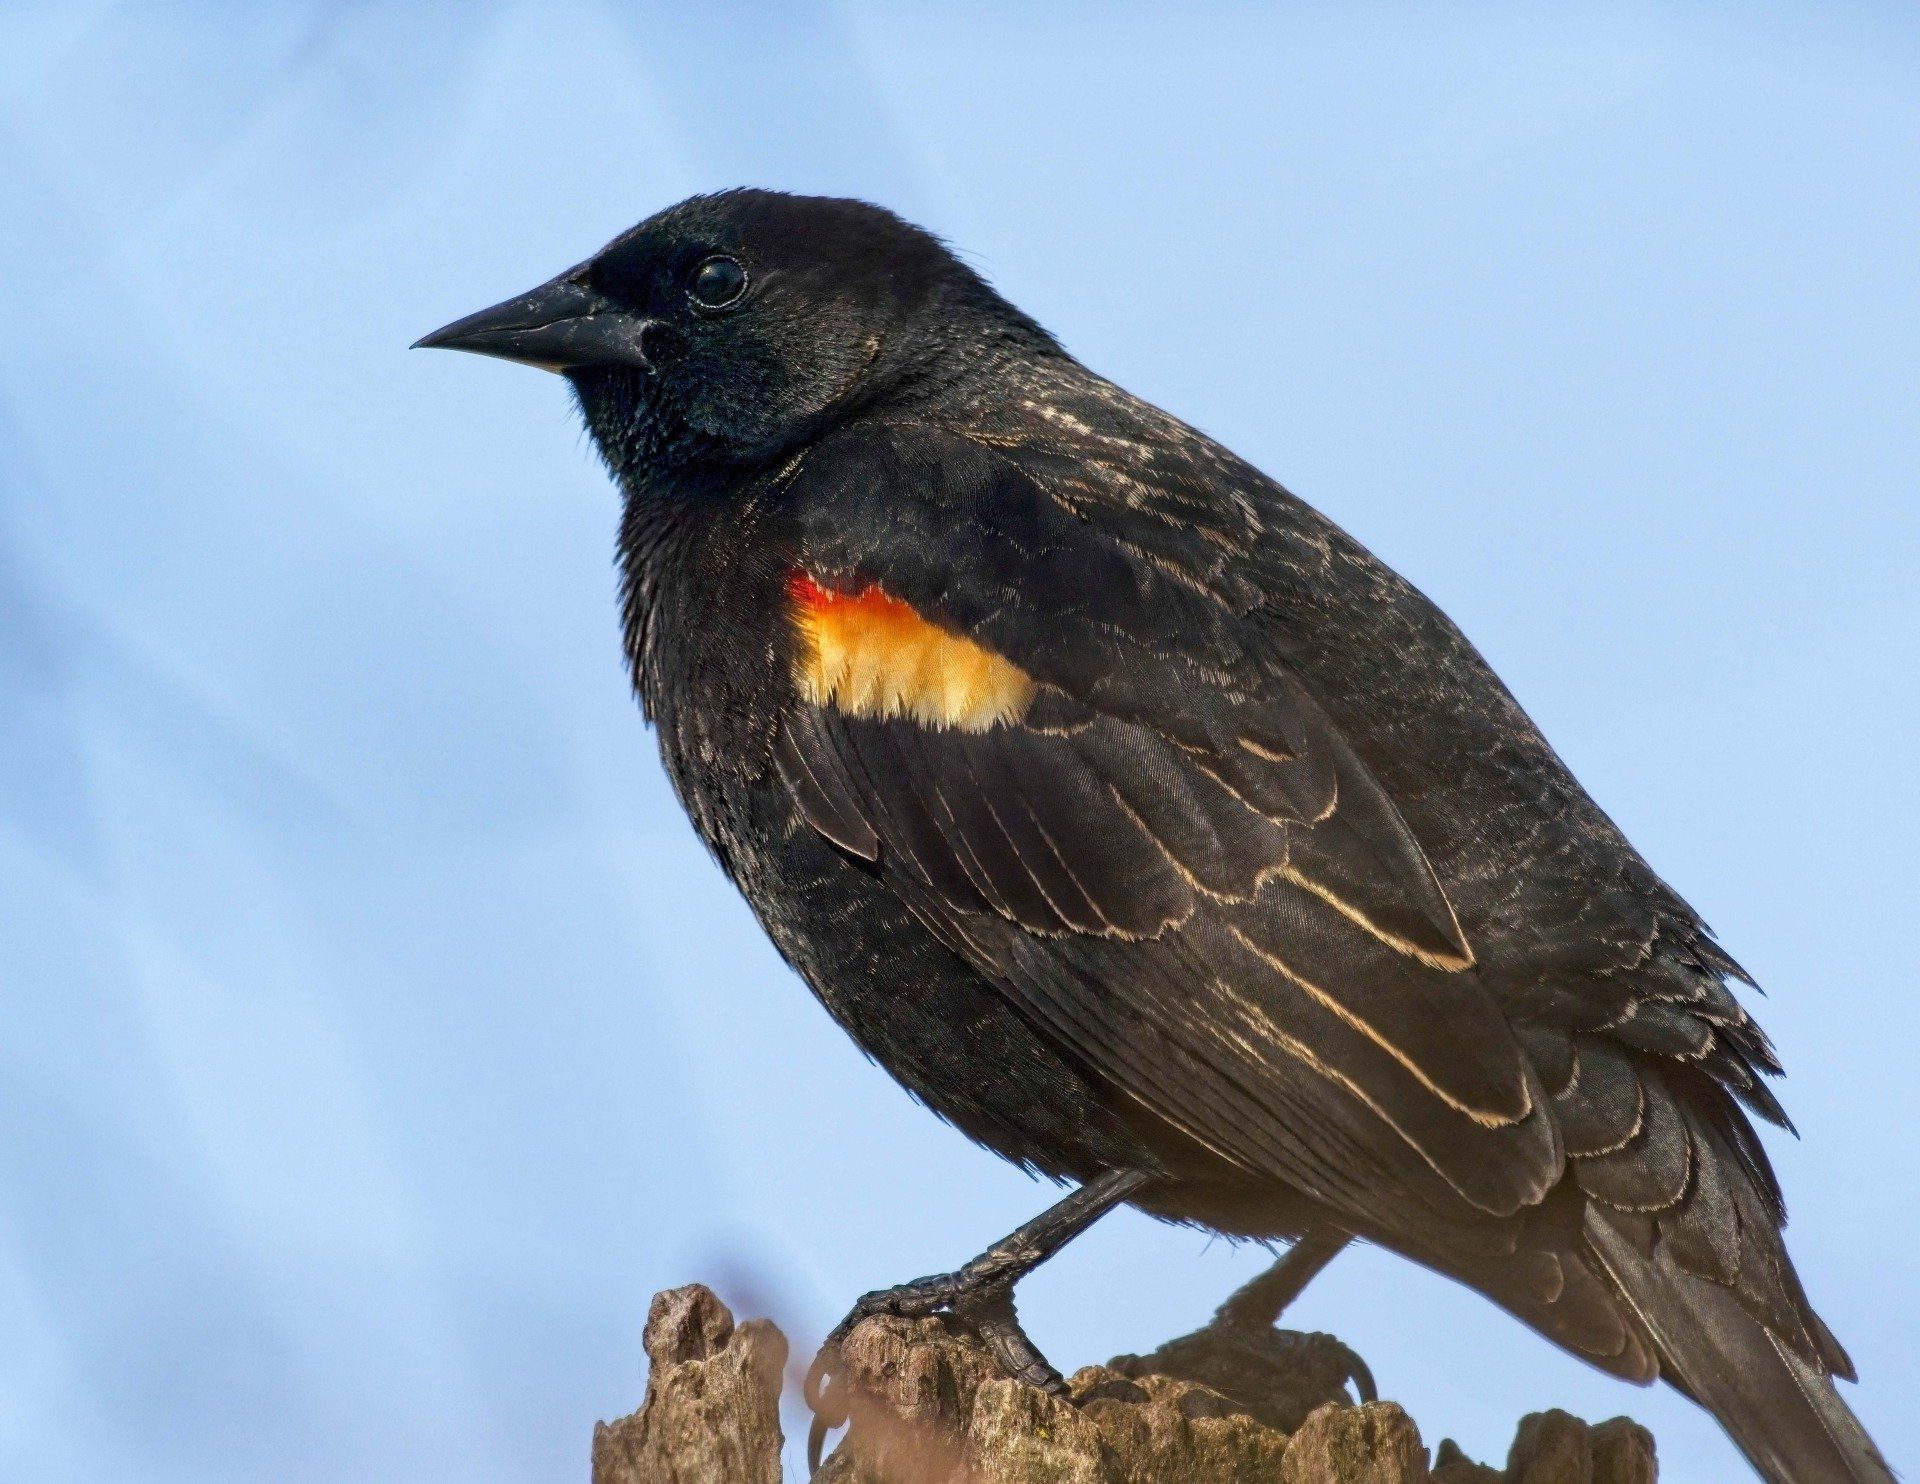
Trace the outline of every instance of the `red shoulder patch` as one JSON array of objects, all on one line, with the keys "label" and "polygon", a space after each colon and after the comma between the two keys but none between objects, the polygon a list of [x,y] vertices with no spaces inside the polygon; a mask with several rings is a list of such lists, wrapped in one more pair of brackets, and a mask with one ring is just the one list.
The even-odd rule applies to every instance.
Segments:
[{"label": "red shoulder patch", "polygon": [[929,725],[976,731],[1019,719],[1032,699],[1036,683],[1020,668],[969,639],[923,619],[911,606],[873,584],[854,594],[824,588],[810,573],[795,571],[787,587],[802,641],[796,665],[795,684],[805,701],[867,718],[904,717]]}]

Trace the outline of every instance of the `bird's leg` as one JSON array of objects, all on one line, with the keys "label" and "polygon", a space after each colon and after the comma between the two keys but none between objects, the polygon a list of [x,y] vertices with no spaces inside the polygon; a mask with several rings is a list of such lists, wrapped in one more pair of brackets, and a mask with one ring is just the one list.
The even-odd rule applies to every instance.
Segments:
[{"label": "bird's leg", "polygon": [[[1269,1331],[1309,1284],[1351,1241],[1351,1234],[1328,1226],[1309,1227],[1270,1268],[1235,1291],[1218,1307],[1212,1320],[1195,1337],[1213,1333],[1229,1336],[1251,1336]],[[1315,1335],[1307,1337],[1329,1351],[1342,1367],[1361,1402],[1377,1400],[1377,1389],[1369,1368],[1357,1354],[1332,1335]]]},{"label": "bird's leg", "polygon": [[1361,1358],[1333,1335],[1278,1330],[1276,1323],[1291,1302],[1352,1238],[1337,1227],[1313,1226],[1265,1272],[1232,1294],[1203,1327],[1165,1342],[1149,1354],[1118,1358],[1112,1366],[1128,1377],[1162,1375],[1197,1383],[1223,1396],[1256,1419],[1283,1432],[1294,1431],[1314,1408],[1351,1394],[1363,1403],[1377,1399],[1372,1376]]},{"label": "bird's leg", "polygon": [[1312,1281],[1351,1240],[1350,1235],[1329,1227],[1309,1227],[1270,1268],[1235,1291],[1217,1309],[1211,1326],[1227,1328],[1260,1329],[1272,1327]]},{"label": "bird's leg", "polygon": [[1051,1392],[1063,1389],[1062,1379],[1020,1327],[1013,1303],[1013,1285],[1146,1182],[1144,1172],[1124,1170],[1109,1172],[1085,1184],[953,1272],[934,1275],[863,1295],[823,1342],[809,1370],[804,1389],[806,1401],[815,1414],[809,1445],[810,1466],[817,1468],[819,1443],[827,1430],[846,1421],[837,1365],[838,1346],[858,1323],[874,1315],[921,1316],[945,1309],[987,1342],[998,1364],[1008,1375]]}]

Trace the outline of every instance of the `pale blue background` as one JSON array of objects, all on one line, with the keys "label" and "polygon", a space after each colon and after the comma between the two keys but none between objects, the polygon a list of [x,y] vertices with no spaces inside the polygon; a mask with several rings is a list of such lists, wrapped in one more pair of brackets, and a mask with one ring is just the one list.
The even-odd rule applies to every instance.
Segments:
[{"label": "pale blue background", "polygon": [[[1475,637],[1596,795],[1762,979],[1804,1144],[1776,1137],[1808,1285],[1870,1379],[1854,1395],[1896,1462],[1920,1468],[1915,1382],[1916,720],[1916,347],[1920,345],[1920,22],[1909,5],[1196,8],[795,6],[11,4],[0,21],[0,1133],[0,1476],[10,1480],[583,1480],[590,1425],[638,1400],[640,1325],[652,1290],[699,1276],[811,1341],[860,1289],[950,1264],[1036,1209],[1048,1194],[936,1123],[863,1062],[779,963],[689,835],[626,693],[612,614],[613,499],[554,380],[479,359],[405,353],[416,335],[573,263],[630,221],[690,192],[745,182],[873,197],[946,234],[1091,364],[1217,434],[1321,505],[1435,595]],[[1342,1258],[1297,1313],[1352,1340],[1427,1432],[1498,1458],[1520,1412],[1548,1404],[1650,1422],[1677,1481],[1734,1477],[1731,1451],[1687,1404],[1588,1373],[1471,1296],[1376,1252]],[[1034,1333],[1068,1366],[1152,1343],[1195,1322],[1262,1257],[1123,1214],[1022,1290]]]}]

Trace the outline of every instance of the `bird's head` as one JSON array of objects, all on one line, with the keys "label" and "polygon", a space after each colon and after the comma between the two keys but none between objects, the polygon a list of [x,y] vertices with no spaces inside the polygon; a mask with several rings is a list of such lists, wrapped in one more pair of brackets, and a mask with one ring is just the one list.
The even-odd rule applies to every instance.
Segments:
[{"label": "bird's head", "polygon": [[692,465],[752,465],[781,457],[835,423],[888,396],[911,396],[952,384],[1000,352],[1054,349],[1049,336],[995,293],[935,237],[876,206],[857,201],[741,189],[689,199],[637,225],[589,259],[532,291],[456,321],[416,342],[514,360],[562,373],[572,382],[591,431],[616,470],[641,475]]}]

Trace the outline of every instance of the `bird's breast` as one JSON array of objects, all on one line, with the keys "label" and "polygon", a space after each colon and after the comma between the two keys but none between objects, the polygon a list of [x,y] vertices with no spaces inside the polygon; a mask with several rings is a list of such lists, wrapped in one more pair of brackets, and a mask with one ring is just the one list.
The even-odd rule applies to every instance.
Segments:
[{"label": "bird's breast", "polygon": [[924,619],[913,607],[873,584],[855,592],[835,591],[798,570],[787,584],[800,638],[795,659],[795,683],[804,701],[865,718],[904,717],[929,725],[977,732],[1022,717],[1037,688],[1027,672],[970,639]]}]

